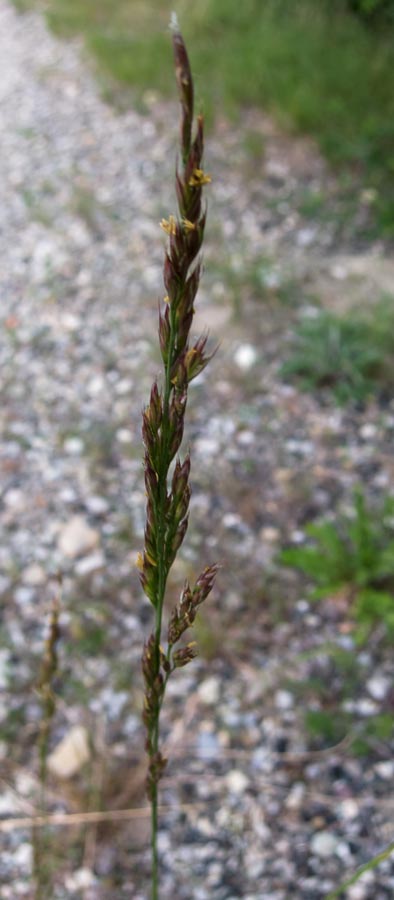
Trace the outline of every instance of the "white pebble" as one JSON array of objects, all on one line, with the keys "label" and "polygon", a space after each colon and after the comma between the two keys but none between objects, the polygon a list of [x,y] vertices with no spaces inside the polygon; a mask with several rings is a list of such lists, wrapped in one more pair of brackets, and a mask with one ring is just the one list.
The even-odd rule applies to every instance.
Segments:
[{"label": "white pebble", "polygon": [[115,390],[118,395],[123,396],[128,394],[132,391],[133,387],[133,382],[129,379],[121,379],[116,385]]},{"label": "white pebble", "polygon": [[359,806],[355,800],[348,799],[339,804],[339,812],[342,818],[348,821],[356,819],[359,813]]},{"label": "white pebble", "polygon": [[36,563],[31,563],[23,572],[22,577],[23,583],[32,586],[38,586],[43,584],[46,582],[47,578],[45,571],[40,565]]},{"label": "white pebble", "polygon": [[89,888],[95,882],[95,878],[91,870],[87,868],[81,868],[76,871],[70,876],[66,880],[65,884],[68,891],[78,891]]},{"label": "white pebble", "polygon": [[99,532],[91,528],[83,517],[76,515],[71,518],[63,527],[59,533],[58,542],[59,549],[64,556],[74,559],[81,555],[86,554],[97,547],[100,541],[100,536]]},{"label": "white pebble", "polygon": [[382,676],[375,676],[368,680],[366,685],[368,691],[373,698],[373,699],[378,701],[383,700],[386,696],[391,686],[391,683],[389,679]]},{"label": "white pebble", "polygon": [[382,779],[390,781],[394,778],[394,762],[390,760],[386,760],[378,763],[374,766],[376,772]]},{"label": "white pebble", "polygon": [[123,429],[118,429],[117,433],[116,431],[116,436],[119,442],[123,444],[127,444],[132,442],[133,438],[132,432],[128,429],[121,428]]},{"label": "white pebble", "polygon": [[199,685],[198,692],[199,697],[202,702],[208,705],[212,704],[216,704],[219,700],[220,694],[220,681],[215,677],[213,676],[206,679]]},{"label": "white pebble", "polygon": [[102,569],[105,567],[105,559],[103,553],[99,551],[99,552],[84,557],[75,564],[75,571],[78,576],[84,577]]},{"label": "white pebble", "polygon": [[239,346],[236,350],[234,354],[234,360],[236,364],[241,371],[247,371],[251,369],[257,361],[258,355],[256,350],[254,346],[250,344],[244,344]]},{"label": "white pebble", "polygon": [[227,786],[231,793],[235,794],[240,795],[244,793],[249,784],[249,779],[242,771],[238,770],[231,770],[226,777],[226,782]]},{"label": "white pebble", "polygon": [[69,437],[64,443],[64,449],[67,454],[77,456],[82,454],[84,449],[84,443],[82,439],[78,437]]},{"label": "white pebble", "polygon": [[322,858],[327,858],[333,855],[336,851],[338,844],[338,840],[336,836],[326,831],[320,831],[313,835],[311,841],[311,852]]},{"label": "white pebble", "polygon": [[29,842],[24,842],[19,844],[19,845],[13,854],[13,860],[14,864],[30,872],[32,867],[32,846]]},{"label": "white pebble", "polygon": [[294,698],[292,694],[288,691],[284,690],[278,690],[275,695],[275,704],[278,709],[284,711],[288,710],[292,708],[294,704]]},{"label": "white pebble", "polygon": [[109,508],[109,504],[107,500],[100,496],[92,496],[87,499],[85,503],[86,507],[91,514],[100,516],[108,512]]},{"label": "white pebble", "polygon": [[286,800],[285,804],[286,808],[291,810],[295,810],[299,809],[302,803],[305,793],[306,788],[304,782],[296,782],[292,787]]},{"label": "white pebble", "polygon": [[374,424],[370,423],[365,423],[360,429],[360,434],[362,438],[366,440],[371,439],[375,437],[377,433],[377,428]]}]

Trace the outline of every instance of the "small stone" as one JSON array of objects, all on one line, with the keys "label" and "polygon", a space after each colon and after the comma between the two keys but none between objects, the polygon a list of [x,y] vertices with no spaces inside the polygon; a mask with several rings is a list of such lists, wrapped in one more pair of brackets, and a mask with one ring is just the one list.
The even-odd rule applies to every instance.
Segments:
[{"label": "small stone", "polygon": [[242,771],[233,769],[226,776],[225,780],[228,788],[231,793],[239,795],[243,794],[249,785],[249,779]]},{"label": "small stone", "polygon": [[335,852],[337,857],[347,863],[351,862],[351,850],[348,843],[345,841],[339,841],[336,848]]},{"label": "small stone", "polygon": [[330,273],[334,279],[341,281],[345,280],[348,276],[349,273],[347,268],[339,263],[335,263],[331,268]]},{"label": "small stone", "polygon": [[271,543],[277,542],[280,538],[280,533],[279,529],[269,526],[262,529],[260,533],[262,540]]},{"label": "small stone", "polygon": [[79,577],[84,577],[102,569],[105,567],[105,558],[103,553],[101,551],[84,557],[75,564],[75,572]]},{"label": "small stone", "polygon": [[81,320],[75,315],[71,313],[65,313],[61,318],[61,322],[66,331],[74,332],[80,329],[81,325]]},{"label": "small stone", "polygon": [[305,542],[305,534],[302,530],[298,529],[295,530],[291,532],[291,541],[296,544],[301,544]]},{"label": "small stone", "polygon": [[47,576],[45,571],[40,565],[36,563],[32,563],[23,571],[22,575],[22,579],[23,583],[32,586],[38,586],[44,584],[47,580]]},{"label": "small stone", "polygon": [[31,798],[36,788],[36,780],[33,775],[29,773],[22,770],[16,776],[15,781],[15,785],[17,793],[23,797]]},{"label": "small stone", "polygon": [[106,383],[104,377],[101,375],[96,375],[91,378],[87,385],[87,393],[92,397],[96,397],[103,393],[106,387]]},{"label": "small stone", "polygon": [[290,439],[286,442],[285,446],[287,451],[292,454],[297,455],[301,457],[303,456],[307,457],[312,455],[314,451],[314,445],[311,441]]},{"label": "small stone", "polygon": [[351,799],[347,799],[339,804],[339,812],[342,818],[348,821],[354,820],[358,817],[359,813],[359,805],[355,800]]},{"label": "small stone", "polygon": [[368,884],[360,882],[356,884],[349,887],[347,893],[348,900],[367,900],[371,895]]},{"label": "small stone", "polygon": [[87,553],[97,547],[100,541],[100,536],[99,532],[91,528],[86,520],[81,516],[78,515],[71,518],[61,530],[58,539],[58,545],[59,549],[63,555],[69,558],[74,559]]},{"label": "small stone", "polygon": [[365,423],[360,429],[360,433],[361,437],[365,440],[369,440],[375,438],[378,429],[375,424],[369,423]]},{"label": "small stone", "polygon": [[26,499],[24,493],[19,489],[9,489],[4,496],[3,501],[6,507],[12,510],[17,511],[22,511],[25,507],[26,503]]},{"label": "small stone", "polygon": [[119,396],[123,396],[128,394],[132,391],[133,387],[133,382],[129,379],[122,379],[117,382],[115,387],[115,391]]},{"label": "small stone", "polygon": [[338,844],[338,840],[336,836],[326,831],[320,831],[312,836],[311,843],[311,852],[322,858],[327,858],[333,855],[336,851]]},{"label": "small stone", "polygon": [[48,770],[55,776],[59,778],[66,779],[71,778],[78,773],[90,758],[89,737],[87,730],[81,726],[74,726],[69,731],[48,758]]},{"label": "small stone", "polygon": [[95,883],[95,877],[92,871],[85,867],[77,870],[65,880],[65,884],[68,891],[80,891],[88,888]]},{"label": "small stone", "polygon": [[107,500],[103,497],[99,496],[92,496],[86,499],[85,505],[88,510],[92,515],[101,516],[106,514],[109,510],[109,504]]},{"label": "small stone", "polygon": [[304,798],[306,789],[304,782],[296,782],[292,787],[286,800],[285,805],[287,809],[292,810],[298,810],[300,807]]},{"label": "small stone", "polygon": [[372,701],[367,698],[361,698],[356,705],[356,711],[361,715],[367,717],[375,714],[379,712],[377,705]]},{"label": "small stone", "polygon": [[252,431],[244,430],[237,435],[237,441],[240,445],[245,446],[250,446],[254,444],[256,439],[255,435]]},{"label": "small stone", "polygon": [[236,350],[234,354],[234,361],[238,368],[245,372],[251,369],[257,361],[258,355],[254,346],[250,344],[241,344]]},{"label": "small stone", "polygon": [[315,228],[309,227],[311,228],[304,228],[299,231],[296,237],[297,244],[301,247],[307,247],[311,245],[314,241],[317,233]]},{"label": "small stone", "polygon": [[201,437],[195,443],[196,452],[197,456],[206,457],[210,457],[214,456],[219,453],[220,446],[217,440],[213,438],[205,437],[207,438]]},{"label": "small stone", "polygon": [[33,852],[31,843],[24,842],[19,844],[19,845],[13,854],[13,862],[16,866],[26,870],[30,872],[32,868],[32,852]]},{"label": "small stone", "polygon": [[82,454],[84,450],[84,443],[82,439],[77,437],[69,437],[64,443],[64,449],[67,454],[77,456]]},{"label": "small stone", "polygon": [[394,762],[390,760],[388,760],[377,763],[374,768],[379,777],[385,780],[391,781],[394,777]]},{"label": "small stone", "polygon": [[229,512],[223,515],[222,519],[222,523],[225,528],[232,529],[239,529],[243,525],[241,516],[236,513]]},{"label": "small stone", "polygon": [[203,703],[208,705],[215,704],[219,701],[220,693],[220,682],[216,677],[212,676],[204,680],[199,686],[198,690],[198,694],[200,699]]},{"label": "small stone", "polygon": [[60,490],[59,495],[60,498],[63,503],[72,504],[76,502],[78,498],[76,491],[70,486],[67,486]]},{"label": "small stone", "polygon": [[294,704],[294,698],[292,694],[288,691],[284,690],[278,690],[275,695],[275,704],[278,709],[284,711],[288,710],[292,708]]},{"label": "small stone", "polygon": [[218,740],[215,734],[203,730],[198,733],[197,742],[198,753],[200,757],[206,760],[214,759],[218,757],[220,750]]},{"label": "small stone", "polygon": [[386,696],[391,687],[391,683],[389,679],[382,676],[374,676],[367,681],[366,686],[368,691],[374,700],[379,701],[383,700]]},{"label": "small stone", "polygon": [[22,606],[30,604],[33,601],[35,593],[33,587],[29,586],[18,586],[14,591],[14,599],[16,603]]},{"label": "small stone", "polygon": [[235,612],[240,610],[243,606],[244,602],[243,597],[238,593],[234,591],[231,591],[225,595],[225,601],[224,605],[227,610]]},{"label": "small stone", "polygon": [[8,817],[12,815],[17,815],[20,811],[20,803],[14,791],[10,790],[7,790],[3,788],[0,797],[0,817]]},{"label": "small stone", "polygon": [[129,429],[121,428],[122,429],[118,429],[116,433],[116,437],[119,442],[123,444],[127,444],[131,443],[133,439],[133,435],[131,431]]}]

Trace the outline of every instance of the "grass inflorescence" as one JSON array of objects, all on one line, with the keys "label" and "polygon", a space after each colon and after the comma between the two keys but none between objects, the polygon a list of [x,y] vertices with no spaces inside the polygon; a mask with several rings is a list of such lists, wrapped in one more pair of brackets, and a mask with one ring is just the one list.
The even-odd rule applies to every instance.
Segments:
[{"label": "grass inflorescence", "polygon": [[144,550],[138,557],[141,584],[155,611],[154,629],[145,645],[142,660],[145,694],[143,717],[147,732],[146,748],[149,759],[147,790],[152,809],[152,900],[158,897],[158,865],[157,842],[158,812],[158,784],[166,764],[159,742],[160,713],[168,680],[176,668],[185,667],[197,654],[195,641],[179,646],[180,640],[193,623],[200,607],[211,591],[217,571],[217,565],[206,567],[192,588],[186,580],[178,604],[173,608],[168,625],[166,647],[163,648],[163,608],[168,575],[187,531],[190,494],[190,455],[186,455],[182,462],[178,454],[182,442],[189,384],[203,370],[211,358],[206,352],[207,336],[202,336],[191,344],[190,333],[194,312],[194,303],[200,280],[199,256],[204,234],[206,211],[202,201],[203,187],[211,181],[203,169],[203,120],[200,115],[194,128],[194,91],[190,66],[184,42],[175,23],[173,33],[173,41],[176,76],[181,106],[180,157],[176,172],[176,192],[179,213],[162,220],[161,225],[168,239],[164,263],[164,284],[167,292],[159,315],[159,339],[164,371],[161,389],[155,381],[152,387],[149,403],[143,414],[144,465],[147,500]]}]

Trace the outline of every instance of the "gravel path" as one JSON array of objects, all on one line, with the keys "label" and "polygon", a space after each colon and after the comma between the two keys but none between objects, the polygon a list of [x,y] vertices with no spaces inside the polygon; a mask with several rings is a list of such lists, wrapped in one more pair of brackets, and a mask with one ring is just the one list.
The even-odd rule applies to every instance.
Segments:
[{"label": "gravel path", "polygon": [[[345,226],[339,243],[336,184],[309,142],[282,136],[269,119],[249,113],[236,133],[223,121],[207,146],[208,169],[213,175],[204,285],[201,292],[197,327],[208,326],[221,349],[192,392],[187,440],[193,447],[192,523],[185,551],[172,576],[176,588],[203,564],[219,559],[223,564],[219,591],[198,631],[203,657],[170,684],[164,729],[171,759],[162,798],[174,811],[162,816],[163,899],[180,900],[319,900],[346,875],[389,842],[393,808],[389,793],[394,773],[391,739],[377,740],[371,754],[356,758],[347,739],[333,753],[314,746],[305,730],[296,687],[316,678],[336,684],[329,644],[352,652],[363,675],[352,700],[356,733],[367,717],[391,710],[393,665],[377,639],[356,652],[346,612],[333,603],[311,607],[296,580],[278,572],[274,557],[285,540],[303,541],[305,522],[350,501],[357,482],[380,497],[393,485],[394,405],[350,412],[325,405],[281,382],[277,370],[295,318],[309,309],[316,293],[327,306],[338,308],[394,288],[394,268],[378,243],[361,249]],[[52,739],[54,746],[76,726],[86,729],[94,745],[84,768],[69,780],[52,777],[48,794],[52,812],[129,808],[142,803],[139,656],[151,620],[132,566],[143,532],[144,500],[141,466],[140,411],[159,366],[156,342],[157,299],[161,294],[162,235],[157,222],[171,211],[177,108],[148,96],[151,115],[121,114],[103,103],[80,46],[55,41],[39,15],[20,16],[0,0],[0,253],[1,324],[0,353],[1,428],[0,587],[3,609],[0,652],[0,754],[4,789],[0,798],[0,818],[30,814],[34,804],[38,705],[33,689],[53,586],[50,578],[60,569],[64,580],[58,704]],[[55,875],[54,897],[91,900],[146,899],[149,864],[146,823],[128,827],[59,829],[51,835]],[[0,898],[29,897],[30,831],[17,829],[2,836]],[[346,893],[349,900],[388,900],[394,893],[394,869],[388,860]],[[302,212],[302,198],[310,191],[325,190],[333,215],[311,223]],[[241,136],[252,129],[262,134],[265,158],[251,161]],[[361,222],[368,198],[360,196],[358,217]]]}]

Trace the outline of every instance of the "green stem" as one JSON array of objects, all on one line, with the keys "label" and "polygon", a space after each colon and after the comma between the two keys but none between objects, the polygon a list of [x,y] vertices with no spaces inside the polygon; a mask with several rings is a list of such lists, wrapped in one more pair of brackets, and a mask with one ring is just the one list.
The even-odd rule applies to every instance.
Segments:
[{"label": "green stem", "polygon": [[152,863],[152,874],[151,885],[152,889],[151,894],[152,900],[159,900],[158,885],[158,849],[157,844],[158,822],[158,795],[157,784],[155,784],[152,789],[151,808],[151,841]]},{"label": "green stem", "polygon": [[[163,608],[167,576],[165,553],[165,508],[167,496],[167,481],[170,462],[168,456],[169,420],[169,414],[171,387],[171,372],[176,336],[174,317],[171,313],[170,320],[170,339],[168,360],[165,369],[165,386],[163,402],[162,437],[162,457],[159,475],[159,499],[157,512],[158,520],[158,592],[155,610],[155,670],[158,675],[160,671],[160,651]],[[159,900],[158,871],[158,850],[157,843],[158,821],[158,791],[157,782],[152,786],[151,807],[151,840],[152,862],[152,900]],[[152,729],[151,739],[153,756],[157,754],[159,746],[160,725],[159,721],[161,705],[161,701],[157,706],[155,718]],[[163,694],[165,689],[167,678],[164,683]]]},{"label": "green stem", "polygon": [[[35,900],[46,900],[49,896],[49,891],[48,850],[48,836],[45,824],[42,829],[33,827],[33,848],[34,868]],[[42,724],[39,742],[39,758],[40,802],[39,806],[41,815],[45,815],[46,811],[46,792],[49,720],[47,717]]]},{"label": "green stem", "polygon": [[389,858],[389,857],[394,851],[394,842],[383,850],[358,869],[350,878],[345,881],[336,889],[326,896],[325,900],[334,900],[340,896],[347,888],[355,884],[365,872],[369,871],[377,867],[380,863]]}]

